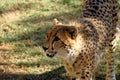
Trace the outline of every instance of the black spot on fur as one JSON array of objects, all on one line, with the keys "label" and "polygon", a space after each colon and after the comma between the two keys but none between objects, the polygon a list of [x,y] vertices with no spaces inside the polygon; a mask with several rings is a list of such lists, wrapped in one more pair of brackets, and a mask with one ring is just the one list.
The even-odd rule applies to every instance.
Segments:
[{"label": "black spot on fur", "polygon": [[97,6],[93,6],[94,9],[97,10],[100,8]]}]

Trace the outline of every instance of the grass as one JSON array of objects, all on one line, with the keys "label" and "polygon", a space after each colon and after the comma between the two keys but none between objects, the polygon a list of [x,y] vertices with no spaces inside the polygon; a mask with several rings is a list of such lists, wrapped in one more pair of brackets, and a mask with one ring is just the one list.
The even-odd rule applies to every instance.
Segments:
[{"label": "grass", "polygon": [[[0,80],[29,80],[27,79],[36,80],[51,80],[55,80],[59,79],[66,80],[69,78],[66,75],[65,71],[62,66],[62,64],[59,59],[53,58],[55,59],[50,59],[46,57],[44,52],[41,47],[42,46],[45,39],[46,33],[47,30],[51,27],[53,19],[57,18],[64,23],[66,23],[70,21],[70,20],[74,20],[78,18],[80,14],[81,9],[79,0],[73,0],[75,1],[69,0],[0,0],[0,49]],[[118,48],[116,54],[117,60],[116,69],[118,76],[120,73],[119,66],[120,66],[118,58],[119,59],[120,58],[119,54],[120,48],[120,43],[118,43]],[[99,69],[104,72],[105,70],[104,61]]]}]

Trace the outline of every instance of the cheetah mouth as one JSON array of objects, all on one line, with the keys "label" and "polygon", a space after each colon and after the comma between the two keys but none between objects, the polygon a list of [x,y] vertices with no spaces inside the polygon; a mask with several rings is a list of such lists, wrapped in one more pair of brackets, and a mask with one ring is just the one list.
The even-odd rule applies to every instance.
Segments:
[{"label": "cheetah mouth", "polygon": [[48,58],[49,57],[51,58],[54,57],[56,54],[56,52],[52,53],[48,53],[46,54]]}]

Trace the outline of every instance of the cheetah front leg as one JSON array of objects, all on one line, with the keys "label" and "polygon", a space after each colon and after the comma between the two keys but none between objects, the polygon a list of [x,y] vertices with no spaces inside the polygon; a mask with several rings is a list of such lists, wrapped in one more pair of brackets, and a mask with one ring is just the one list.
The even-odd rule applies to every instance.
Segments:
[{"label": "cheetah front leg", "polygon": [[106,62],[107,60],[107,69],[106,76],[106,80],[116,80],[115,72],[114,63],[114,46],[113,45],[109,45],[108,52],[107,50],[108,54]]}]

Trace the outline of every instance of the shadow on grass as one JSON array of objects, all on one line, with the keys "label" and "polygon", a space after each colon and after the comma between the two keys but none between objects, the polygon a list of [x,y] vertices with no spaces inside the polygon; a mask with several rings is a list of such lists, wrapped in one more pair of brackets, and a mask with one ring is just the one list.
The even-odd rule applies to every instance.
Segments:
[{"label": "shadow on grass", "polygon": [[0,80],[66,80],[69,78],[63,74],[65,74],[65,72],[64,67],[60,67],[58,68],[48,72],[46,72],[42,74],[18,74],[4,73],[0,73]]},{"label": "shadow on grass", "polygon": [[[61,67],[60,67],[51,71],[40,74],[19,74],[5,73],[0,73],[0,80],[69,80],[69,78],[70,77],[66,76],[66,72],[63,66]],[[105,80],[105,75],[104,74],[100,74],[96,76],[96,79],[99,80]],[[116,75],[117,79],[118,80],[120,80],[120,75]]]}]

